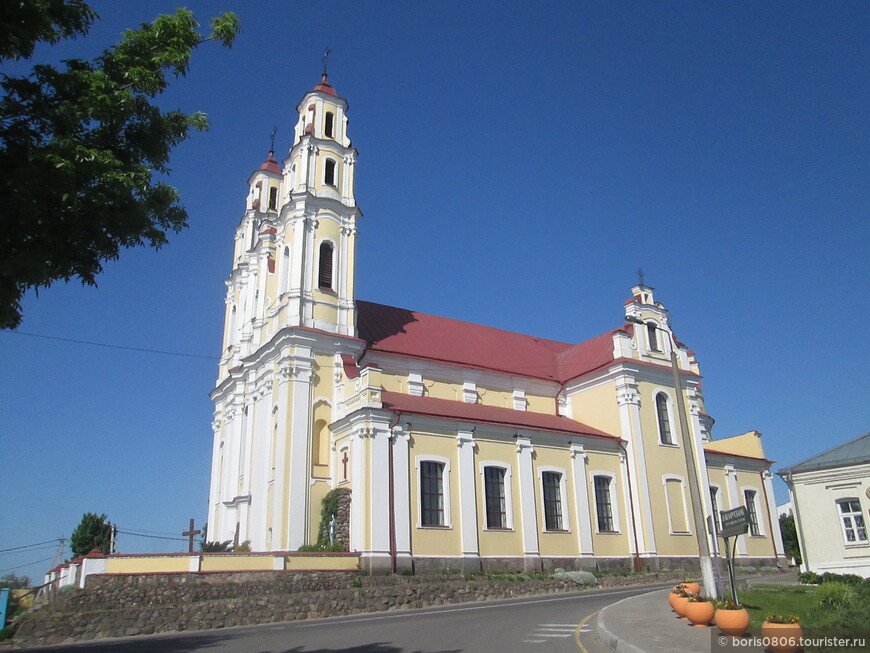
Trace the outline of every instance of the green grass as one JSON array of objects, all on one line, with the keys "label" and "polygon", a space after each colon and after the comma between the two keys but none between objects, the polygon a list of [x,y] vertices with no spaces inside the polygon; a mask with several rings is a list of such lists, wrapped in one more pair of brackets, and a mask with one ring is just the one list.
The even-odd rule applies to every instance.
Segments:
[{"label": "green grass", "polygon": [[827,588],[823,585],[818,587],[794,586],[756,586],[753,590],[739,593],[740,603],[748,610],[751,619],[750,628],[757,631],[768,615],[797,615],[804,629],[823,629],[840,630],[866,626],[870,621],[870,597],[857,590],[845,591],[840,588]]}]

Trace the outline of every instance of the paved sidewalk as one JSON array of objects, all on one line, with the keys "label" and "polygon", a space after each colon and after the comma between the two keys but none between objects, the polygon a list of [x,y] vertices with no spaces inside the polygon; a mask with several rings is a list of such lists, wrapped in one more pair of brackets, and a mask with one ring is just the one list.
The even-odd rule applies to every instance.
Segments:
[{"label": "paved sidewalk", "polygon": [[[601,610],[595,623],[599,639],[618,653],[672,653],[676,651],[688,651],[700,653],[711,653],[713,638],[720,634],[715,627],[695,627],[671,611],[668,601],[670,589],[660,590],[622,600]],[[797,571],[774,575],[740,579],[740,585],[750,584],[798,584]],[[750,653],[751,648],[741,647],[742,653]]]}]

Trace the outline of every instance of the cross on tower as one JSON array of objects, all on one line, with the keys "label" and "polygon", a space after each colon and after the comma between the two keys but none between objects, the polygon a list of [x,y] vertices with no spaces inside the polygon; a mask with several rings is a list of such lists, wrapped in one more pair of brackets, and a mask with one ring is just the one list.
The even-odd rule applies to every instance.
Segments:
[{"label": "cross on tower", "polygon": [[349,460],[346,448],[343,452],[343,456],[341,461],[343,465],[343,480],[346,480],[348,477],[347,468],[347,464]]},{"label": "cross on tower", "polygon": [[192,553],[194,552],[194,540],[195,536],[200,534],[201,530],[194,528],[195,519],[191,518],[189,525],[189,530],[182,532],[183,536],[188,538],[189,542],[189,552]]}]

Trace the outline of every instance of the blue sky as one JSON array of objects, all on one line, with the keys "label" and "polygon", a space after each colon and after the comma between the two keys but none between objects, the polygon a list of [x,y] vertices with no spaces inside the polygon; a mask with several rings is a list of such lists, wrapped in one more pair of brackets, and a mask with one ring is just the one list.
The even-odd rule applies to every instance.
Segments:
[{"label": "blue sky", "polygon": [[[869,355],[861,334],[870,317],[867,300],[870,191],[867,66],[870,8],[865,2],[669,3],[321,2],[188,2],[202,23],[223,9],[237,11],[244,29],[231,51],[208,43],[195,53],[190,73],[161,98],[162,107],[206,111],[213,127],[175,149],[171,178],[190,214],[190,226],[161,251],[130,250],[106,266],[97,289],[62,283],[27,298],[21,332],[189,354],[197,358],[106,348],[0,332],[1,455],[0,550],[70,535],[85,511],[105,513],[124,530],[178,535],[190,519],[205,520],[209,478],[211,401],[223,320],[224,281],[230,269],[233,231],[243,212],[247,176],[264,160],[274,124],[279,157],[289,150],[296,103],[319,79],[321,52],[331,45],[330,82],[349,101],[350,134],[359,152],[356,193],[362,210],[357,267],[357,297],[574,343],[621,324],[622,308],[640,266],[669,310],[679,337],[698,353],[716,439],[758,428],[775,470],[870,431]],[[93,2],[102,19],[88,37],[37,52],[37,57],[94,57],[125,29],[175,9],[177,2],[144,2]],[[40,578],[54,552],[51,547],[0,555],[0,567]],[[121,535],[121,552],[181,550],[185,543]],[[777,480],[777,501],[786,500],[784,485]]]}]

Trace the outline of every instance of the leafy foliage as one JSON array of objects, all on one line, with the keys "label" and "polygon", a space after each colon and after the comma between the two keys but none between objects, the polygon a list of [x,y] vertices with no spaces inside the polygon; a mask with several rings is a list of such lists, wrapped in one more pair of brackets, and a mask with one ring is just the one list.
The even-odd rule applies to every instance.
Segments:
[{"label": "leafy foliage", "polygon": [[106,514],[85,513],[81,521],[72,534],[70,542],[73,557],[85,555],[93,549],[97,549],[106,554],[110,553],[111,541],[111,526],[106,520]]},{"label": "leafy foliage", "polygon": [[228,552],[233,550],[232,540],[228,540],[224,541],[202,541],[200,544],[200,550],[203,552]]},{"label": "leafy foliage", "polygon": [[[189,129],[206,130],[209,123],[203,113],[163,112],[151,102],[169,86],[169,77],[185,76],[193,49],[205,41],[215,40],[229,47],[240,29],[237,17],[229,12],[212,20],[210,36],[202,37],[192,13],[184,8],[124,33],[122,40],[93,61],[65,60],[63,68],[36,64],[28,77],[0,76],[0,167],[5,172],[0,178],[0,252],[0,328],[13,328],[21,324],[21,298],[28,289],[46,287],[56,280],[76,277],[93,286],[105,260],[118,259],[120,248],[147,245],[158,248],[168,242],[166,231],[179,231],[187,225],[187,214],[179,202],[178,191],[154,176],[167,173],[170,150],[188,137]],[[0,60],[30,57],[36,44],[85,34],[96,15],[82,0],[34,0],[26,2],[6,2],[0,12]]]},{"label": "leafy foliage", "polygon": [[792,512],[779,516],[779,524],[786,555],[790,558],[794,558],[798,565],[802,563],[802,557],[799,544],[794,516]]},{"label": "leafy foliage", "polygon": [[0,578],[0,588],[19,589],[28,589],[31,585],[31,579],[26,576],[20,576],[20,577],[13,573],[9,573]]}]

